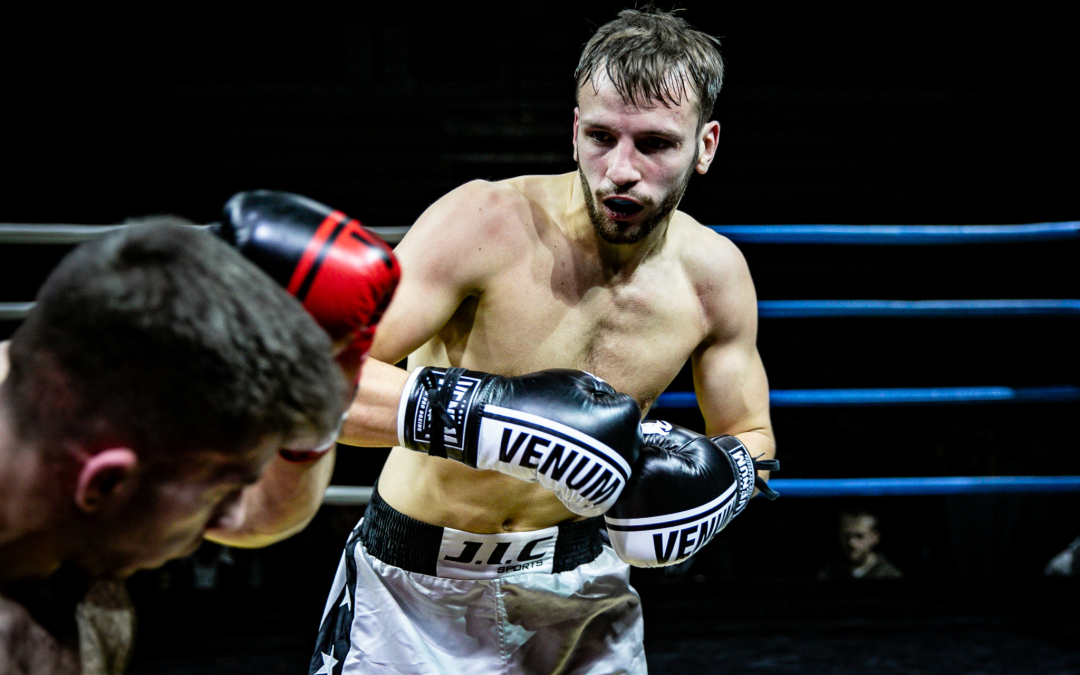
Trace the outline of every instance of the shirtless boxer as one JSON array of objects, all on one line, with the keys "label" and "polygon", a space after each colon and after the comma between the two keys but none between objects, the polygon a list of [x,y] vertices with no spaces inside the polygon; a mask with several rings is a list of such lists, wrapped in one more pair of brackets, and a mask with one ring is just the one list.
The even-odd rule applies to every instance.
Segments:
[{"label": "shirtless boxer", "polygon": [[[309,521],[328,481],[333,456],[312,451],[334,443],[351,390],[334,358],[331,338],[280,286],[222,242],[190,227],[158,220],[80,246],[48,277],[31,312],[8,343],[0,343],[0,673],[122,673],[131,652],[133,615],[122,585],[113,581],[195,551],[205,534],[238,545],[263,545],[289,536]],[[338,343],[350,353],[351,340]]]},{"label": "shirtless boxer", "polygon": [[[679,501],[688,490],[639,489],[662,472],[712,474],[729,452],[742,475],[708,507],[738,491],[740,510],[754,489],[753,467],[745,458],[774,456],[765,373],[756,348],[756,294],[744,259],[733,244],[676,209],[692,173],[706,173],[717,149],[719,123],[709,120],[723,71],[714,41],[668,13],[627,9],[588,42],[578,67],[573,146],[578,173],[465,184],[427,209],[396,249],[403,271],[401,287],[385,315],[341,441],[362,446],[393,446],[364,519],[351,537],[328,602],[310,673],[645,673],[639,598],[628,583],[628,565],[599,542],[599,522],[581,518],[609,507],[604,488],[567,495],[565,487],[508,468],[553,472],[572,443],[590,445],[572,433],[528,436],[509,427],[495,427],[488,440],[469,400],[484,372],[513,377],[552,368],[569,368],[595,375],[648,410],[689,359],[708,437],[656,423],[642,424],[646,445],[698,446],[710,458],[701,472],[675,461],[643,471],[631,451],[624,458],[635,470],[606,520],[613,544],[634,564],[653,565],[684,558],[714,532],[683,531],[681,539],[647,538],[648,550],[628,550],[623,524],[648,521],[621,507],[626,503]],[[593,399],[566,401],[566,391],[552,385],[543,403],[529,409],[538,429],[567,424],[574,405],[593,417]],[[507,388],[528,397],[534,377],[507,380]],[[438,427],[451,428],[440,448],[432,447]],[[584,422],[575,429],[594,439],[611,429],[589,430]],[[441,397],[445,411],[423,411]],[[391,366],[408,356],[408,372]]]}]

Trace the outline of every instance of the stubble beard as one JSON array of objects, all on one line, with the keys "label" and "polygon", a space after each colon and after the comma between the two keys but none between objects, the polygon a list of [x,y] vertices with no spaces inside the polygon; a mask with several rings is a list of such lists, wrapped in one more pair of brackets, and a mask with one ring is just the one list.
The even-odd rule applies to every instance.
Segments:
[{"label": "stubble beard", "polygon": [[594,193],[579,164],[578,171],[590,220],[598,237],[607,243],[619,245],[629,245],[640,241],[645,238],[666,218],[676,209],[682,198],[693,174],[697,161],[695,157],[695,161],[691,163],[678,188],[667,195],[651,215],[638,225],[628,227],[610,218],[599,209],[598,202],[607,197],[618,195],[625,195],[635,198],[647,209],[654,204],[653,200],[637,194],[632,190],[622,191],[615,189],[605,191],[598,194]]}]

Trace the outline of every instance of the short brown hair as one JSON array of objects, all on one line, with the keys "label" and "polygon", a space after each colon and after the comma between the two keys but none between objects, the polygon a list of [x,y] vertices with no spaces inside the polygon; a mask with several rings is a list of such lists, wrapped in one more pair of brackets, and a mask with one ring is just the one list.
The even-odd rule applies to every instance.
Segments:
[{"label": "short brown hair", "polygon": [[698,129],[702,127],[712,114],[714,104],[723,81],[723,62],[717,50],[719,39],[693,29],[685,20],[647,5],[643,10],[627,9],[619,13],[618,18],[602,26],[586,45],[575,72],[577,92],[589,81],[596,89],[598,76],[605,73],[625,103],[635,103],[653,100],[669,105],[680,105],[692,92],[695,96],[695,107],[699,116]]},{"label": "short brown hair", "polygon": [[60,263],[40,290],[35,307],[12,337],[9,349],[10,372],[2,390],[20,437],[46,447],[123,442],[144,455],[174,454],[188,450],[241,451],[267,433],[291,434],[306,429],[325,435],[335,430],[343,409],[347,384],[332,358],[330,340],[294,298],[240,254],[210,234],[178,223],[176,218],[158,218],[79,246]]}]

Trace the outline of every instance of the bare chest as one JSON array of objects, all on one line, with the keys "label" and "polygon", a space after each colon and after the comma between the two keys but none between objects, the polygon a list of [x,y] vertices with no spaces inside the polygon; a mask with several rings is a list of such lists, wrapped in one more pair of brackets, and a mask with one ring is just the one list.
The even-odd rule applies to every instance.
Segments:
[{"label": "bare chest", "polygon": [[678,269],[660,266],[638,272],[630,279],[609,283],[584,282],[571,271],[561,269],[557,262],[520,269],[496,280],[478,297],[468,299],[444,333],[449,360],[471,367],[507,374],[520,374],[557,366],[587,371],[601,377],[617,389],[635,397],[643,407],[649,406],[674,378],[703,339],[705,328],[698,299],[691,284]]}]

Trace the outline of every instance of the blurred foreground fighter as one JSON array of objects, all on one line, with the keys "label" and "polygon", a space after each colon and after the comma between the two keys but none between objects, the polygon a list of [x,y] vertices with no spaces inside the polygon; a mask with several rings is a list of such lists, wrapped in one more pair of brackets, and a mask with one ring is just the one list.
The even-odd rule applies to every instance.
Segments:
[{"label": "blurred foreground fighter", "polygon": [[83,245],[67,256],[42,287],[33,310],[8,342],[0,348],[0,673],[121,673],[131,652],[132,611],[120,579],[195,551],[205,534],[236,545],[264,545],[300,530],[313,515],[329,477],[332,445],[352,390],[333,356],[332,340],[293,296],[227,245],[207,233],[170,222],[149,222]]},{"label": "blurred foreground fighter", "polygon": [[[402,285],[386,313],[344,429],[342,442],[363,446],[394,445],[370,505],[349,541],[325,610],[310,673],[645,673],[640,600],[628,583],[629,565],[660,566],[687,559],[746,506],[756,486],[769,495],[763,470],[775,468],[766,376],[756,348],[756,296],[745,261],[734,245],[676,209],[693,173],[706,173],[716,151],[720,124],[709,121],[723,72],[714,40],[667,12],[626,10],[589,41],[578,65],[573,144],[577,173],[465,184],[425,211],[396,250],[403,269]],[[641,418],[689,359],[708,436]],[[408,356],[408,372],[390,366]],[[612,547],[601,540],[605,521]]]}]

